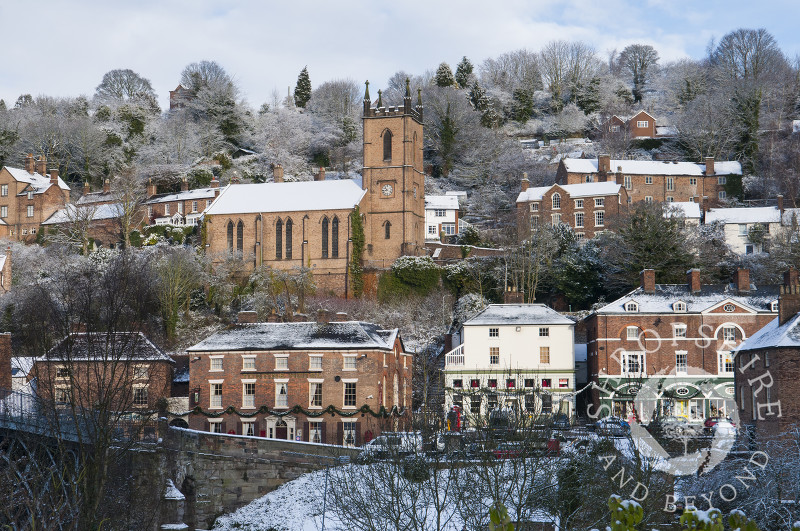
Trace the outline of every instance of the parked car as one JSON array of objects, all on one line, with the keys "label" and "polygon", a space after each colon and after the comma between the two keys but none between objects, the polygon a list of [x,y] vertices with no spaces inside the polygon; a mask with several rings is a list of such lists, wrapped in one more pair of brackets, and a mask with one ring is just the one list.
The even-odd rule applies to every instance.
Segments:
[{"label": "parked car", "polygon": [[516,442],[502,442],[493,450],[493,454],[496,459],[507,459],[520,457],[523,453],[523,448],[522,443]]},{"label": "parked car", "polygon": [[648,427],[652,434],[660,434],[668,438],[687,437],[691,437],[699,435],[702,431],[702,426],[698,424],[690,423],[687,418],[678,416],[665,416],[654,419]]},{"label": "parked car", "polygon": [[561,413],[554,416],[552,422],[552,428],[556,430],[568,430],[571,428],[571,424],[569,418],[566,414]]},{"label": "parked car", "polygon": [[362,448],[360,457],[364,460],[369,458],[376,459],[384,459],[397,456],[406,456],[412,454],[421,453],[423,449],[423,442],[421,434],[413,432],[398,432],[396,433],[384,433],[372,440]]},{"label": "parked car", "polygon": [[715,427],[718,423],[723,423],[723,427],[726,429],[732,428],[734,431],[736,428],[735,423],[728,417],[710,417],[705,419],[704,424],[704,432],[707,434],[712,435],[716,432]]},{"label": "parked car", "polygon": [[605,435],[617,437],[622,437],[630,434],[630,426],[628,422],[622,419],[615,417],[607,417],[597,421],[594,425],[594,431],[599,435]]}]

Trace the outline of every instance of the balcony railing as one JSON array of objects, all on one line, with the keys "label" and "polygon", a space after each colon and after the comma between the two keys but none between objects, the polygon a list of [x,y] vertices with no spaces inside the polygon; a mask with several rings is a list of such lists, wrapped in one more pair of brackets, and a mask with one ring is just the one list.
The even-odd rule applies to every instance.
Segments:
[{"label": "balcony railing", "polygon": [[452,350],[445,355],[445,367],[454,366],[461,366],[465,365],[464,345],[462,344]]}]

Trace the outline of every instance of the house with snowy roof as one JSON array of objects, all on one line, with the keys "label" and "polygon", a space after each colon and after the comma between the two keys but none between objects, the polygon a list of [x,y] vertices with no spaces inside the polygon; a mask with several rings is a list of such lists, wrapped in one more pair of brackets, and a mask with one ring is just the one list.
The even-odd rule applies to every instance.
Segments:
[{"label": "house with snowy roof", "polygon": [[797,270],[792,269],[784,273],[784,281],[780,288],[777,316],[739,346],[736,352],[736,363],[735,388],[739,419],[756,441],[764,442],[789,433],[791,428],[800,424],[800,402],[797,397],[800,390],[800,280]]},{"label": "house with snowy roof", "polygon": [[210,187],[189,189],[188,180],[184,177],[181,184],[181,191],[170,193],[158,193],[156,184],[150,181],[147,187],[147,197],[144,203],[147,210],[146,217],[146,224],[181,226],[186,225],[197,225],[203,213],[220,193],[219,182],[215,177],[212,181]]},{"label": "house with snowy roof", "polygon": [[627,210],[629,203],[627,189],[614,182],[595,182],[563,185],[559,184],[543,187],[530,188],[527,175],[524,175],[520,192],[516,201],[518,238],[522,241],[530,237],[531,232],[539,225],[553,225],[564,224],[572,228],[579,240],[590,239],[607,229],[610,220]]},{"label": "house with snowy roof", "polygon": [[574,321],[542,304],[492,304],[467,321],[453,337],[460,344],[445,354],[444,380],[445,386],[445,410],[449,411],[456,406],[470,426],[479,426],[485,423],[493,411],[510,408],[516,411],[527,411],[535,415],[548,416],[555,413],[574,414],[575,396]]},{"label": "house with snowy roof", "polygon": [[48,174],[46,156],[40,156],[36,161],[31,153],[25,157],[24,169],[5,166],[0,170],[0,237],[29,242],[34,241],[42,223],[68,202],[70,189],[59,176],[58,169],[51,169]]},{"label": "house with snowy roof", "polygon": [[556,182],[560,184],[574,184],[590,182],[614,182],[623,186],[632,202],[643,201],[671,202],[678,201],[701,202],[706,196],[713,202],[726,199],[730,188],[735,188],[734,181],[741,182],[742,171],[741,164],[737,161],[715,161],[713,157],[707,157],[704,164],[690,162],[662,161],[612,160],[609,155],[599,155],[597,159],[585,159],[565,158],[559,164],[557,171]]},{"label": "house with snowy roof", "polygon": [[425,236],[426,240],[440,241],[442,235],[447,236],[456,236],[459,232],[459,198],[455,195],[426,195],[425,200],[425,223],[426,227]]},{"label": "house with snowy roof", "polygon": [[711,208],[705,214],[705,224],[719,223],[724,226],[725,241],[732,251],[741,255],[765,252],[765,246],[769,239],[778,235],[782,225],[781,208],[773,206],[763,207]]},{"label": "house with snowy roof", "polygon": [[[656,284],[656,271],[648,269],[641,272],[641,286],[612,302],[595,309],[586,319],[589,376],[596,385],[592,392],[594,411],[601,411],[601,416],[613,415],[647,422],[659,414],[686,417],[691,422],[701,422],[708,416],[725,416],[734,414],[734,355],[738,346],[773,320],[779,312],[779,285],[752,285],[748,269],[738,269],[731,283],[708,285],[701,283],[701,270],[689,269],[686,284]],[[637,394],[644,389],[648,400],[637,402]]]},{"label": "house with snowy roof", "polygon": [[665,217],[672,217],[676,216],[680,218],[686,226],[690,226],[697,227],[701,221],[701,206],[699,203],[691,202],[671,202],[664,212]]},{"label": "house with snowy roof", "polygon": [[[277,164],[272,182],[257,184],[231,184],[224,189],[203,214],[206,250],[215,265],[232,258],[241,260],[250,269],[262,266],[285,270],[301,267],[311,268],[318,291],[343,295],[352,291],[349,262],[353,252],[353,240],[364,241],[362,266],[369,274],[388,269],[399,256],[420,256],[425,254],[425,176],[423,168],[423,108],[420,100],[413,106],[408,82],[402,106],[385,107],[380,99],[373,107],[367,88],[364,96],[362,122],[364,140],[362,177],[358,179],[331,180],[321,171],[314,181],[289,181],[283,179],[283,169]],[[354,234],[352,218],[357,211],[362,215],[363,238]]]},{"label": "house with snowy roof", "polygon": [[[186,350],[190,360],[190,406],[201,410],[189,416],[190,428],[206,431],[282,439],[358,446],[379,434],[384,426],[409,423],[411,402],[413,357],[405,349],[398,329],[384,329],[376,324],[347,320],[344,314],[333,314],[320,310],[315,321],[291,322],[255,322],[255,312],[241,312],[238,324],[214,334]],[[378,413],[382,409],[395,409],[399,416],[387,419],[378,418],[368,412]]]}]

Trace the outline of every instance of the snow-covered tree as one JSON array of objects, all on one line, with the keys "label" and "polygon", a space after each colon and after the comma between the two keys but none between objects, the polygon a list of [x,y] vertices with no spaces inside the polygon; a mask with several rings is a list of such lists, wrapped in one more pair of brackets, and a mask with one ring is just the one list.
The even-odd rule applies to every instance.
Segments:
[{"label": "snow-covered tree", "polygon": [[464,89],[468,87],[473,76],[473,70],[474,68],[472,64],[466,56],[464,56],[457,66],[455,76],[455,80],[459,87]]},{"label": "snow-covered tree", "polygon": [[658,64],[659,56],[657,51],[651,45],[637,44],[631,44],[624,49],[620,54],[618,60],[622,70],[628,73],[632,82],[634,101],[639,103],[642,99],[644,90],[651,78]]},{"label": "snow-covered tree", "polygon": [[446,62],[442,62],[439,66],[437,70],[434,78],[434,82],[436,86],[441,87],[450,87],[456,84],[456,80],[450,67]]},{"label": "snow-covered tree", "polygon": [[294,102],[297,107],[305,108],[312,95],[312,88],[307,67],[304,67],[299,74],[294,91]]}]

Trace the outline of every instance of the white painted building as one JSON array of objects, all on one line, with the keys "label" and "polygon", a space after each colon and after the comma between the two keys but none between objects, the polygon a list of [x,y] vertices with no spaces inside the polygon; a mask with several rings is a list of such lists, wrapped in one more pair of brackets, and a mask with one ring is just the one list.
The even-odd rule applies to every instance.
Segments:
[{"label": "white painted building", "polygon": [[[779,232],[781,225],[781,214],[778,207],[755,207],[751,208],[726,208],[710,209],[705,216],[705,224],[719,222],[724,224],[724,233],[726,242],[733,252],[743,255],[763,252],[763,237],[775,237]],[[763,227],[764,232],[760,235],[757,227]]]},{"label": "white painted building", "polygon": [[574,412],[575,402],[574,322],[543,304],[492,304],[465,323],[458,336],[462,343],[445,355],[444,379],[446,411],[455,405],[461,408],[469,424],[474,426],[487,418],[487,414],[499,408],[512,408],[520,414],[547,415],[561,412],[571,416]]},{"label": "white painted building", "polygon": [[457,235],[459,231],[459,200],[457,195],[425,195],[425,221],[426,225],[425,238],[427,241],[440,240],[440,235],[443,234],[449,236]]}]

